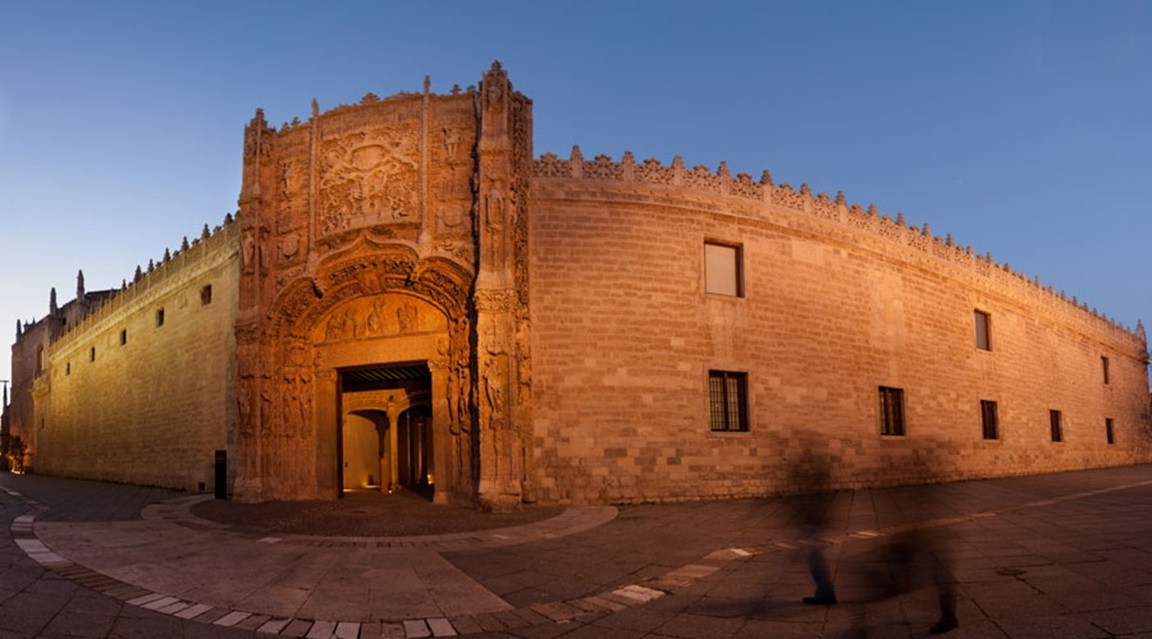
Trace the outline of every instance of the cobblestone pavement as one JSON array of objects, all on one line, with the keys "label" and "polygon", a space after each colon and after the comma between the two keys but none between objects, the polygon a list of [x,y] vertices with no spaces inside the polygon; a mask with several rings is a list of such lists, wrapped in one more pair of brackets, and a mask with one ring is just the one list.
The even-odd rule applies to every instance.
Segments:
[{"label": "cobblestone pavement", "polygon": [[[1138,466],[1040,476],[837,493],[827,498],[827,524],[819,544],[806,538],[800,519],[806,497],[568,510],[560,515],[510,528],[402,537],[322,537],[245,525],[242,529],[198,518],[193,511],[201,497],[154,489],[32,476],[0,475],[0,637],[439,637],[784,637],[924,637],[939,615],[937,590],[907,549],[945,557],[956,585],[959,626],[945,637],[1152,638],[1152,467]],[[824,548],[840,599],[836,606],[804,606],[799,601],[814,590],[806,559],[814,546]]]}]

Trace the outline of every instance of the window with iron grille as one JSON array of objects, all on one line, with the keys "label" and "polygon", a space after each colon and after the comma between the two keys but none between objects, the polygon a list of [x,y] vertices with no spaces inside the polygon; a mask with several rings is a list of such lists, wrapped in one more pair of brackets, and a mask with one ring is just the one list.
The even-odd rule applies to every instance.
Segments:
[{"label": "window with iron grille", "polygon": [[981,410],[983,439],[987,440],[994,440],[998,439],[998,425],[997,402],[989,400],[980,400]]},{"label": "window with iron grille", "polygon": [[1054,442],[1063,442],[1062,429],[1062,418],[1061,411],[1057,410],[1050,410],[1050,420],[1051,440]]},{"label": "window with iron grille", "polygon": [[905,436],[905,423],[903,389],[880,386],[879,391],[881,426],[881,434],[888,436]]},{"label": "window with iron grille", "polygon": [[747,374],[741,372],[719,371],[714,370],[709,372],[710,412],[710,427],[713,432],[740,432],[748,430],[747,390]]}]

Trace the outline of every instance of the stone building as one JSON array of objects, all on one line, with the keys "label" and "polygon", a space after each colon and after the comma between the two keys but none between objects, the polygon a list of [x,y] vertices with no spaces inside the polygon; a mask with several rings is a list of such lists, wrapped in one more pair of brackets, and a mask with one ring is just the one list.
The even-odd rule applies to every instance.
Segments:
[{"label": "stone building", "polygon": [[496,63],[474,89],[373,96],[275,128],[258,112],[245,129],[238,215],[146,268],[118,290],[87,294],[18,329],[13,354],[12,434],[24,438],[35,471],[207,491],[217,483],[217,451],[225,454],[228,492],[243,500],[333,498],[349,488],[428,490],[435,500],[507,509],[521,503],[641,502],[763,495],[795,491],[796,470],[809,463],[829,466],[831,487],[843,488],[1041,472],[1149,461],[1147,347],[1142,325],[1132,332],[1072,299],[930,231],[823,194],[717,169],[646,160],[532,154],[532,105]]}]

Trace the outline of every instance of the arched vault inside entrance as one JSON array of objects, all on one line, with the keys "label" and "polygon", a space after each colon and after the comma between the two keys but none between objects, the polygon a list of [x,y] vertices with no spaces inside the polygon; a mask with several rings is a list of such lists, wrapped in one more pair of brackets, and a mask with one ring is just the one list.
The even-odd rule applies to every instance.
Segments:
[{"label": "arched vault inside entrance", "polygon": [[411,362],[340,370],[341,407],[340,448],[343,490],[377,490],[391,492],[401,489],[416,491],[430,498],[435,487],[432,416],[432,378],[426,362]]}]

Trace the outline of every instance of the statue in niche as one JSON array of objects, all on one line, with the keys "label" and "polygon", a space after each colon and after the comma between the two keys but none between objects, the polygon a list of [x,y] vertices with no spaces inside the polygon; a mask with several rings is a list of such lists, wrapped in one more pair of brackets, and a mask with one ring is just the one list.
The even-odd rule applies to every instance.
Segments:
[{"label": "statue in niche", "polygon": [[507,350],[502,337],[498,318],[492,318],[490,324],[483,333],[482,341],[483,347],[489,356],[489,362],[483,374],[484,392],[489,405],[488,424],[490,428],[497,429],[504,426],[506,409],[506,393],[509,383],[509,371]]},{"label": "statue in niche", "polygon": [[297,170],[293,163],[283,161],[280,165],[280,176],[281,194],[284,199],[289,199],[292,193],[296,191],[299,186],[300,178]]},{"label": "statue in niche", "polygon": [[254,421],[254,417],[252,413],[252,396],[253,392],[251,379],[245,379],[240,382],[237,395],[239,430],[241,436],[246,437],[251,437],[255,434]]},{"label": "statue in niche", "polygon": [[491,246],[491,265],[495,267],[503,265],[505,256],[504,245],[504,236],[506,224],[505,213],[505,199],[499,188],[499,182],[495,182],[488,194],[486,200],[487,213],[486,218],[486,229],[490,237],[489,242]]},{"label": "statue in niche", "polygon": [[412,303],[404,303],[396,310],[399,329],[400,333],[405,333],[412,332],[416,327],[418,316],[418,310]]},{"label": "statue in niche", "polygon": [[505,371],[506,367],[505,362],[506,356],[502,355],[493,358],[484,374],[485,397],[489,406],[488,427],[494,430],[499,430],[504,426],[505,418],[505,386],[507,381]]},{"label": "statue in niche", "polygon": [[244,233],[242,241],[242,261],[245,269],[251,269],[255,263],[257,246],[256,229],[247,229]]},{"label": "statue in niche", "polygon": [[486,87],[487,115],[485,119],[486,131],[493,138],[505,137],[505,116],[503,108],[503,89],[502,82],[498,80],[490,80],[485,82]]},{"label": "statue in niche", "polygon": [[262,407],[261,414],[261,434],[271,433],[274,429],[273,418],[273,411],[274,399],[272,390],[266,384],[261,390],[261,403]]},{"label": "statue in niche", "polygon": [[284,386],[286,390],[286,395],[283,407],[284,436],[290,439],[297,435],[305,436],[309,433],[307,428],[311,414],[311,401],[308,377],[303,369],[292,369],[284,377]]},{"label": "statue in niche", "polygon": [[299,403],[299,392],[294,375],[285,375],[284,380],[284,386],[286,390],[284,400],[281,404],[283,429],[281,435],[289,439],[294,438],[296,433],[296,408]]},{"label": "statue in niche", "polygon": [[458,132],[449,130],[448,126],[442,127],[444,145],[446,156],[446,163],[449,165],[450,171],[454,173],[454,165],[460,143],[460,136]]}]

